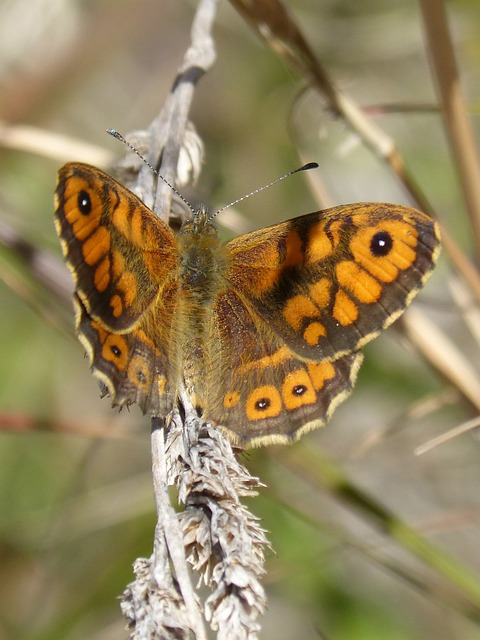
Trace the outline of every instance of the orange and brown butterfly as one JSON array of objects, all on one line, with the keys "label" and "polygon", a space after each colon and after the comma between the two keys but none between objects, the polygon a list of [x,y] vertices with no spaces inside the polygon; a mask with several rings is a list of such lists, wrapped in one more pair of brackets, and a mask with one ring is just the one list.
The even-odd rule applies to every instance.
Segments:
[{"label": "orange and brown butterfly", "polygon": [[55,222],[65,258],[75,282],[76,331],[95,373],[112,397],[114,406],[138,403],[144,412],[167,419],[178,401],[181,385],[203,419],[221,427],[235,444],[245,446],[292,442],[305,432],[326,423],[337,406],[350,394],[362,359],[360,349],[399,317],[431,274],[440,249],[439,230],[434,221],[419,211],[401,206],[379,203],[351,204],[309,214],[237,237],[224,245],[219,239],[215,228],[205,212],[199,211],[176,234],[130,191],[100,169],[82,163],[68,163],[59,172],[55,201]]}]

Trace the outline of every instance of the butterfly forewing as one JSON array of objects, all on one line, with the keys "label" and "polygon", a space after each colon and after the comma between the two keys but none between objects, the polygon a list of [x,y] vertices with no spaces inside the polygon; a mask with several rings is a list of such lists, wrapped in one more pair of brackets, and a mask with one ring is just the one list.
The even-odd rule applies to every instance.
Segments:
[{"label": "butterfly forewing", "polygon": [[74,297],[77,334],[88,355],[93,371],[118,405],[137,403],[144,411],[153,415],[165,416],[172,410],[179,373],[174,330],[177,308],[178,275],[176,246],[173,234],[139,199],[106,174],[91,166],[78,163],[69,163],[60,170],[57,187],[55,221],[66,261],[74,277],[76,292]]},{"label": "butterfly forewing", "polygon": [[176,275],[177,259],[175,252],[175,239],[171,230],[133,194],[129,192],[129,198],[122,197],[125,189],[109,176],[91,166],[78,163],[69,163],[60,170],[56,193],[56,206],[55,219],[65,258],[73,274],[77,293],[91,316],[101,322],[105,327],[115,331],[131,329],[154,302],[158,294],[160,286]]},{"label": "butterfly forewing", "polygon": [[432,271],[439,249],[438,230],[433,220],[416,210],[395,205],[369,203],[343,206],[297,218],[263,230],[258,243],[254,241],[260,232],[246,235],[231,242],[232,265],[227,276],[237,289],[251,299],[257,312],[296,353],[306,358],[335,360],[342,355],[358,349],[392,323],[411,301]]}]

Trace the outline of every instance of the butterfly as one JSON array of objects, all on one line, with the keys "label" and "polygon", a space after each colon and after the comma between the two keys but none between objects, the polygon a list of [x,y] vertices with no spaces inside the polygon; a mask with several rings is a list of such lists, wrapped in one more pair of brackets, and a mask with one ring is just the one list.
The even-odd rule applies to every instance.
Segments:
[{"label": "butterfly", "polygon": [[198,212],[175,233],[129,190],[98,168],[83,163],[69,163],[59,170],[55,199],[55,222],[63,253],[75,283],[76,332],[87,353],[93,372],[112,397],[114,405],[138,404],[144,412],[167,420],[178,401],[182,385],[201,418],[222,428],[234,444],[242,447],[294,441],[307,431],[327,423],[335,408],[351,393],[362,359],[361,348],[381,333],[400,316],[431,274],[440,250],[439,226],[425,214],[407,207],[382,203],[350,204],[312,213],[242,235],[223,244],[205,210]]}]

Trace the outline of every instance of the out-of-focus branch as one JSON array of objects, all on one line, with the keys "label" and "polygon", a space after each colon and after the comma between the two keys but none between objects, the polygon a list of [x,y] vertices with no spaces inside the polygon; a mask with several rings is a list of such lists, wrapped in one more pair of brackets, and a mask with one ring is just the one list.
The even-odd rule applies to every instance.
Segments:
[{"label": "out-of-focus branch", "polygon": [[463,94],[447,17],[444,0],[420,0],[419,4],[423,18],[423,25],[428,45],[427,49],[436,82],[445,127],[463,188],[464,195],[474,234],[477,250],[480,251],[480,163],[474,134],[467,111]]}]

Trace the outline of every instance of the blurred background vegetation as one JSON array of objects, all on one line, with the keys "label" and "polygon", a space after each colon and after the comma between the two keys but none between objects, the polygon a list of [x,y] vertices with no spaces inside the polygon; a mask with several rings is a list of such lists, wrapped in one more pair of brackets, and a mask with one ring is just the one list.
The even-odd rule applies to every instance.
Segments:
[{"label": "blurred background vegetation", "polygon": [[[149,422],[136,408],[119,415],[102,399],[73,333],[73,312],[39,283],[34,275],[58,269],[60,249],[52,218],[56,171],[63,162],[79,159],[106,167],[125,150],[103,132],[111,126],[124,133],[147,125],[162,107],[188,44],[195,3],[176,0],[0,0],[0,325],[0,639],[108,640],[127,637],[117,598],[132,577],[131,565],[137,556],[150,556],[155,518],[150,475]],[[474,639],[480,636],[480,504],[480,444],[470,433],[417,457],[414,448],[476,415],[473,407],[396,330],[392,329],[368,347],[355,393],[335,414],[328,428],[310,434],[290,450],[274,447],[245,453],[245,464],[268,485],[249,506],[268,529],[275,553],[269,553],[265,580],[270,605],[263,621],[263,638],[361,640]],[[191,117],[207,148],[201,181],[188,197],[217,208],[306,161],[316,160],[322,168],[315,184],[298,175],[239,205],[245,229],[253,229],[320,208],[320,179],[325,205],[364,200],[382,200],[413,204],[399,182],[341,121],[333,117],[287,65],[261,42],[229,3],[220,5],[215,31],[218,61],[198,85]],[[467,257],[478,259],[457,174],[438,109],[418,3],[413,1],[291,0],[287,3],[313,49],[338,86],[392,136],[430,204]],[[453,275],[446,254],[415,306],[449,337],[478,377],[478,336],[466,329],[465,314],[476,312],[476,305],[461,305],[457,294],[465,288]],[[446,3],[462,85],[477,136],[480,80],[480,8],[475,0],[456,0]],[[427,550],[437,549],[439,563],[449,567],[442,575],[383,530],[393,526],[388,514],[411,527]],[[323,485],[319,472],[324,454],[351,483],[347,492]],[[372,512],[362,501],[362,492],[387,510],[372,527]],[[30,263],[33,247],[42,253]],[[225,239],[235,232],[222,227]]]}]

